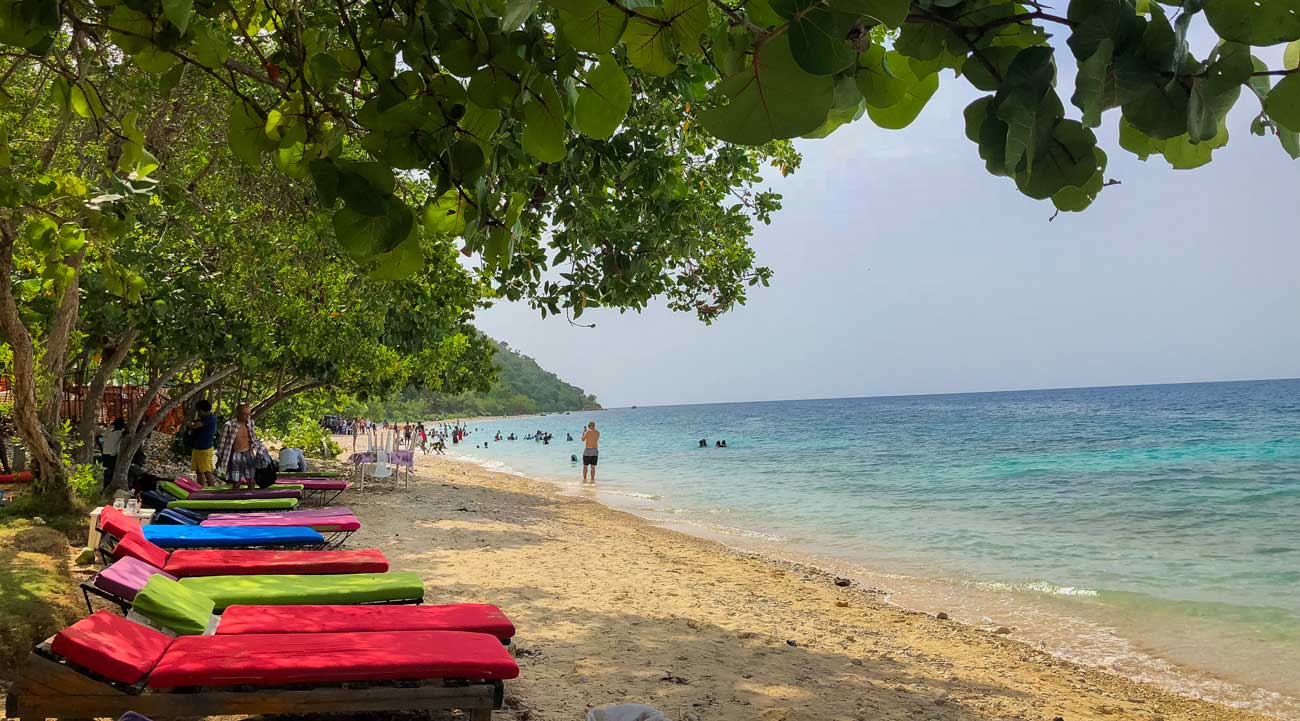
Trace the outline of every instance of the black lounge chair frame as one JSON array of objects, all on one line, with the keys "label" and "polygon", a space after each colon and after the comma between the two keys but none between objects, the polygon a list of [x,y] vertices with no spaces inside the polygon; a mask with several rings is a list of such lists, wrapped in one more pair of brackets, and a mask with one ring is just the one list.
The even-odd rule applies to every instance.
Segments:
[{"label": "black lounge chair frame", "polygon": [[503,707],[504,682],[449,679],[376,683],[356,683],[270,687],[200,687],[161,691],[146,689],[143,684],[127,685],[113,682],[63,660],[50,651],[51,638],[36,648],[22,668],[6,699],[6,718],[28,721],[119,716],[130,710],[154,718],[274,714],[351,713],[374,711],[431,710],[460,709],[470,721],[491,721],[492,711]]}]

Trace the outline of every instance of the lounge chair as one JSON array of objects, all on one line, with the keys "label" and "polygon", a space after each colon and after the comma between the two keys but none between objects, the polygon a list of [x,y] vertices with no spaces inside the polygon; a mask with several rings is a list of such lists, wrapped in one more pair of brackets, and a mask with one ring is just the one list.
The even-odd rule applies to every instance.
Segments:
[{"label": "lounge chair", "polygon": [[179,577],[218,575],[251,575],[271,573],[305,574],[376,573],[388,571],[389,564],[382,552],[373,549],[357,550],[285,550],[204,550],[182,549],[170,551],[149,541],[139,534],[129,533],[118,541],[112,552],[112,559],[132,557],[153,565]]},{"label": "lounge chair", "polygon": [[236,492],[198,495],[190,492],[169,481],[163,481],[156,491],[151,492],[151,498],[156,499],[160,496],[167,501],[165,507],[169,509],[182,509],[203,512],[230,511],[256,511],[291,510],[299,505],[301,491],[287,490],[291,497],[242,497]]},{"label": "lounge chair", "polygon": [[310,527],[325,535],[329,545],[341,545],[355,532],[361,528],[360,520],[347,507],[328,507],[317,509],[306,509],[278,512],[218,513],[209,514],[199,525],[206,527],[268,527],[301,526]]},{"label": "lounge chair", "polygon": [[303,489],[288,487],[257,489],[204,489],[196,490],[183,486],[176,482],[170,481],[164,481],[158,484],[159,490],[179,500],[236,500],[301,498]]},{"label": "lounge chair", "polygon": [[202,631],[212,613],[221,613],[230,605],[307,605],[420,604],[423,599],[423,583],[418,574],[407,572],[321,575],[301,575],[275,574],[244,576],[209,576],[178,579],[162,570],[133,558],[121,560],[82,583],[83,591],[114,603],[126,612],[135,607],[145,616],[178,633]]},{"label": "lounge chair", "polygon": [[502,706],[504,681],[518,677],[519,669],[504,646],[490,635],[455,631],[397,631],[361,633],[296,633],[173,637],[103,610],[65,629],[37,647],[21,669],[6,701],[7,716],[17,719],[76,718],[114,716],[130,711],[154,717],[184,717],[224,715],[351,713],[370,711],[457,709],[464,711],[469,721],[491,721],[491,711]]},{"label": "lounge chair", "polygon": [[152,524],[142,527],[138,521],[111,507],[106,507],[101,512],[99,524],[101,532],[100,553],[106,559],[111,556],[117,543],[126,536],[134,533],[164,548],[249,548],[266,547],[289,548],[320,548],[325,545],[325,538],[318,532],[306,527],[211,527]]},{"label": "lounge chair", "polygon": [[[515,633],[514,626],[498,607],[487,604],[401,605],[398,600],[349,604],[234,605],[223,608],[214,632],[220,634],[357,632],[415,630],[457,630],[487,633],[508,644]],[[90,594],[113,601],[126,613],[132,610],[153,624],[176,633],[200,633],[210,630],[213,612],[218,610],[216,603],[206,597],[198,598],[172,575],[145,562],[132,558],[124,558],[82,584],[91,614]],[[149,586],[154,575],[172,583],[161,582]]]},{"label": "lounge chair", "polygon": [[[330,504],[340,496],[350,485],[345,479],[333,477],[286,477],[282,476],[283,480],[289,485],[301,485],[303,489],[303,499],[315,498],[323,506]],[[277,483],[271,488],[279,488],[283,484]]]}]

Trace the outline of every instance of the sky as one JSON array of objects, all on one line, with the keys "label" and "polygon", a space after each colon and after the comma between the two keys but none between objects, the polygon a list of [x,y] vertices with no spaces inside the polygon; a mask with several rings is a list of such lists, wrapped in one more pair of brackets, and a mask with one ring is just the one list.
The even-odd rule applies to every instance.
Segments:
[{"label": "sky", "polygon": [[[519,304],[502,303],[481,312],[475,324],[596,397],[605,407],[1113,385],[1300,376],[1300,282],[1300,163],[1287,157],[1274,137],[1254,137],[1247,129],[1259,103],[1244,94],[1229,119],[1230,143],[1200,170],[1174,171],[1158,156],[1142,163],[1115,142],[1118,110],[1107,111],[1098,135],[1110,159],[1107,175],[1123,184],[1106,188],[1090,209],[1051,220],[1052,206],[1020,195],[1009,179],[990,176],[964,132],[962,109],[979,94],[946,71],[938,92],[915,123],[901,131],[881,130],[864,118],[821,140],[796,142],[804,158],[801,169],[785,180],[774,173],[767,184],[785,197],[770,227],[759,224],[751,241],[762,263],[775,271],[771,287],[752,289],[748,302],[706,327],[691,314],[670,312],[661,302],[640,314],[595,310],[582,316],[596,328],[575,327]],[[1068,100],[1073,83],[1066,55],[1059,93]]]}]

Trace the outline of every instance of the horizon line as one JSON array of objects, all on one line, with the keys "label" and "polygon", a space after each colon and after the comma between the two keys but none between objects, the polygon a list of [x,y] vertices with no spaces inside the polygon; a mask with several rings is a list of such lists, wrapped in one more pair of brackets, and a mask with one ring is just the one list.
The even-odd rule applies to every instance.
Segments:
[{"label": "horizon line", "polygon": [[1243,378],[1191,381],[1171,381],[1151,383],[1119,383],[1115,384],[1014,388],[960,391],[908,393],[868,395],[811,397],[731,401],[703,401],[697,402],[615,406],[603,407],[599,410],[654,408],[663,408],[685,406],[738,404],[751,403],[776,403],[810,401],[910,398],[925,397],[1055,391],[1130,388],[1156,386],[1244,383],[1300,380],[1300,376],[1295,377]]}]

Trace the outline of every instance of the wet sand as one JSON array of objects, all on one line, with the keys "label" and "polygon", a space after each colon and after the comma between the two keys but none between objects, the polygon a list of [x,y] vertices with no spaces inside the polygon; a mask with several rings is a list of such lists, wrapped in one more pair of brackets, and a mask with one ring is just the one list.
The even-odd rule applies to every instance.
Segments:
[{"label": "wet sand", "polygon": [[340,501],[352,506],[365,525],[348,546],[383,549],[398,570],[420,571],[427,583],[426,603],[491,602],[502,606],[516,623],[521,679],[507,684],[507,707],[495,718],[524,721],[579,721],[590,707],[615,702],[642,702],[661,708],[673,721],[805,721],[894,720],[991,721],[1108,719],[1240,721],[1269,718],[1175,695],[1150,686],[1065,661],[998,634],[889,605],[871,588],[837,586],[833,577],[812,568],[769,559],[673,531],[585,499],[562,495],[554,485],[486,470],[472,464],[418,454],[419,469],[408,490],[391,480],[368,483],[364,492],[351,491]]}]

